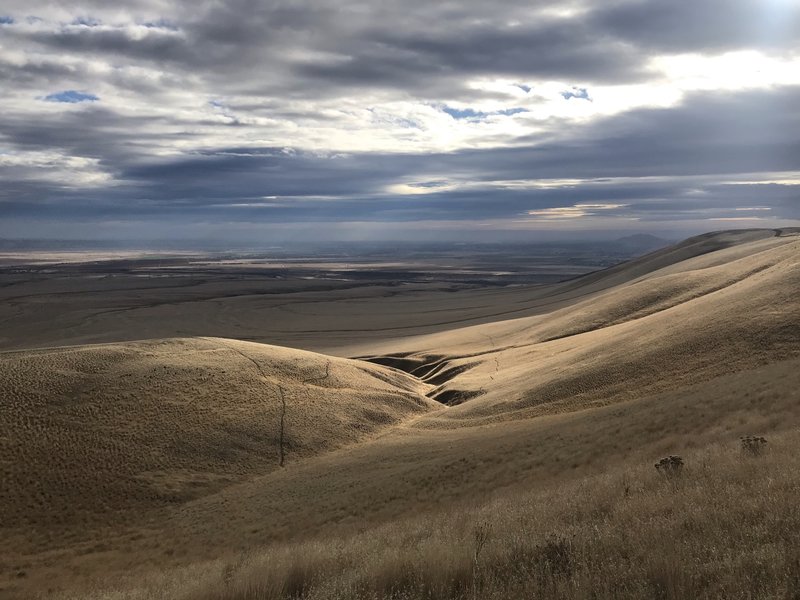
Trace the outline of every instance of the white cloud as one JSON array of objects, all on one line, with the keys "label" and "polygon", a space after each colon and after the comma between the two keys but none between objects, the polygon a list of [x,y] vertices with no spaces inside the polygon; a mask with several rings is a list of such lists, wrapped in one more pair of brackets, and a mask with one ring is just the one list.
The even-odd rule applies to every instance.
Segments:
[{"label": "white cloud", "polygon": [[71,187],[75,188],[107,186],[113,183],[113,178],[111,174],[103,170],[98,159],[67,155],[54,151],[15,151],[7,153],[0,152],[0,173],[4,174],[10,179],[26,181],[45,181],[55,183],[65,187]]},{"label": "white cloud", "polygon": [[612,210],[626,207],[628,204],[604,203],[582,203],[567,207],[558,207],[533,210],[529,210],[527,214],[534,217],[551,220],[572,219],[580,218],[589,216],[598,217],[602,211]]},{"label": "white cloud", "polygon": [[728,91],[758,88],[766,88],[778,85],[800,85],[800,55],[778,56],[771,56],[755,50],[744,50],[712,56],[697,54],[685,54],[655,57],[651,61],[652,68],[663,76],[670,86],[683,92],[702,90],[707,91]]}]

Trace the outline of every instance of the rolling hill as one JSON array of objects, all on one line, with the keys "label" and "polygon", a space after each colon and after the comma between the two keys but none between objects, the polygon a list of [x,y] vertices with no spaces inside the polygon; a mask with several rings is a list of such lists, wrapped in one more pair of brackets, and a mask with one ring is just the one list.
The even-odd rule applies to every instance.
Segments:
[{"label": "rolling hill", "polygon": [[760,231],[697,237],[680,245],[572,283],[589,290],[607,286],[609,280],[625,282],[545,315],[481,325],[394,343],[403,352],[366,358],[375,362],[402,367],[437,387],[430,395],[455,406],[441,417],[450,420],[497,417],[512,418],[550,413],[636,398],[642,393],[674,389],[796,355],[800,346],[800,240],[794,231],[771,237]]},{"label": "rolling hill", "polygon": [[[528,506],[532,489],[549,501],[582,482],[635,473],[643,490],[661,494],[651,463],[667,453],[696,453],[737,444],[738,436],[756,432],[790,442],[800,403],[800,230],[756,230],[703,235],[619,266],[550,287],[514,291],[529,316],[411,337],[347,344],[346,352],[359,360],[219,338],[168,339],[0,353],[3,398],[0,440],[4,486],[2,494],[2,586],[15,595],[48,588],[73,590],[126,573],[137,590],[139,578],[167,569],[140,597],[178,597],[168,581],[184,581],[186,597],[200,597],[197,581],[218,592],[242,554],[279,546],[294,557],[311,552],[321,573],[327,554],[351,556],[356,537],[393,527],[472,547],[471,528],[455,537],[436,528],[462,511],[485,511],[496,499],[514,519],[523,518],[511,501]],[[566,523],[591,509],[587,503],[557,517]],[[285,588],[268,597],[289,597]],[[385,542],[374,553],[388,552]]]}]

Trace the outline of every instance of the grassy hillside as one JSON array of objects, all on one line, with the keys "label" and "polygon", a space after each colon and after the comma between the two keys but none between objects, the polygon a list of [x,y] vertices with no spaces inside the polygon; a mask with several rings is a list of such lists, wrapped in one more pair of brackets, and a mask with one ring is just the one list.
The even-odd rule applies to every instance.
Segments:
[{"label": "grassy hillside", "polygon": [[[738,244],[671,264],[547,315],[483,325],[402,341],[402,352],[370,359],[407,369],[439,387],[431,395],[458,405],[437,416],[442,420],[472,424],[486,420],[511,419],[568,411],[640,397],[644,392],[675,390],[713,377],[800,355],[800,238],[796,235],[749,240],[755,235],[747,231]],[[648,262],[661,265],[660,254],[673,255],[673,249],[658,252]],[[721,238],[730,244],[735,237],[730,233]],[[613,277],[619,277],[623,268],[616,268]]]},{"label": "grassy hillside", "polygon": [[138,527],[162,516],[164,511],[236,483],[316,455],[369,438],[385,428],[439,406],[422,394],[428,388],[412,377],[379,366],[287,349],[221,339],[170,340],[4,353],[0,354],[1,381],[0,434],[3,480],[0,523],[5,539],[16,539],[2,549],[17,554],[58,549],[80,542],[92,542],[121,527]]},{"label": "grassy hillside", "polygon": [[[552,288],[559,298],[550,313],[360,347],[373,363],[224,339],[180,339],[0,354],[4,398],[1,437],[4,481],[1,518],[0,589],[19,598],[49,588],[102,598],[277,598],[790,597],[797,592],[797,467],[800,406],[800,238],[796,232],[751,232],[708,235],[568,284],[573,300],[565,307],[564,285]],[[681,454],[687,466],[678,477],[663,477],[652,465],[670,454]],[[754,457],[740,451],[740,436],[766,435],[768,450]]]},{"label": "grassy hillside", "polygon": [[271,600],[275,599],[344,600],[385,598],[476,599],[579,598],[583,599],[794,598],[800,593],[800,512],[795,501],[800,490],[800,431],[794,430],[770,436],[767,450],[756,456],[743,452],[735,439],[685,453],[682,474],[666,477],[647,464],[620,463],[611,472],[595,474],[561,486],[508,493],[482,506],[406,519],[350,536],[335,536],[293,544],[277,544],[272,547],[155,576],[145,584],[125,580],[118,589],[99,591],[86,596],[92,600],[145,599]]}]

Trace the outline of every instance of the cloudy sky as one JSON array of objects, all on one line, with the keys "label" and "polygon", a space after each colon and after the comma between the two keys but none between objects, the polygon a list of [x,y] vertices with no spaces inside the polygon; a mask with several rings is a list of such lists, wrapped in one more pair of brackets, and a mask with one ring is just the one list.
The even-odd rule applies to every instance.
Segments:
[{"label": "cloudy sky", "polygon": [[0,8],[0,237],[278,240],[287,239],[542,239],[647,232],[675,235],[742,227],[800,225],[800,0],[654,0],[552,1],[296,0],[131,0],[127,2],[4,0]]}]

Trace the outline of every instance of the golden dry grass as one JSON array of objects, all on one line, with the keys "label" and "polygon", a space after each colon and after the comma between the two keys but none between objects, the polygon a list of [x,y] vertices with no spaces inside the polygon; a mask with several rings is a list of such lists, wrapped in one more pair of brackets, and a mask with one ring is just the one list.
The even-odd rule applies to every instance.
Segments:
[{"label": "golden dry grass", "polygon": [[399,361],[438,364],[455,374],[440,384],[437,393],[466,392],[467,402],[438,415],[436,426],[454,426],[502,419],[507,420],[573,410],[640,397],[643,392],[666,391],[800,354],[800,237],[796,235],[756,240],[687,259],[548,314],[483,325],[405,340],[397,345]]},{"label": "golden dry grass", "polygon": [[[799,585],[790,575],[798,555],[796,494],[800,369],[800,238],[794,233],[747,232],[707,236],[555,289],[559,299],[548,314],[379,344],[363,343],[350,349],[408,369],[416,365],[422,380],[387,366],[214,337],[1,353],[0,464],[5,482],[0,499],[0,592],[24,598],[47,589],[100,598],[265,598],[792,597]],[[659,458],[677,452],[688,462],[683,478],[666,482],[652,467]],[[737,448],[738,437],[749,434],[766,435],[770,451],[746,461]],[[478,394],[459,406],[442,407],[424,396],[449,391]],[[281,389],[286,401],[284,444],[286,467],[280,468]],[[487,536],[476,560],[475,543]]]},{"label": "golden dry grass", "polygon": [[428,599],[627,598],[793,598],[800,594],[800,451],[800,431],[795,429],[770,436],[768,450],[756,458],[742,453],[736,437],[683,455],[687,466],[679,477],[665,478],[649,465],[625,460],[608,473],[591,475],[569,484],[509,493],[483,506],[406,519],[356,535],[327,537],[301,543],[279,544],[225,561],[216,561],[153,576],[146,584],[126,582],[121,589],[97,591],[84,597],[94,600],[217,599],[242,600],[424,598]]},{"label": "golden dry grass", "polygon": [[104,548],[95,542],[114,536],[122,527],[138,527],[171,509],[240,481],[278,469],[282,452],[288,464],[373,436],[380,430],[438,406],[423,395],[427,387],[409,376],[382,367],[300,351],[219,339],[170,340],[0,354],[1,383],[0,438],[2,479],[0,525],[15,554],[24,555],[87,544],[88,550]]}]

